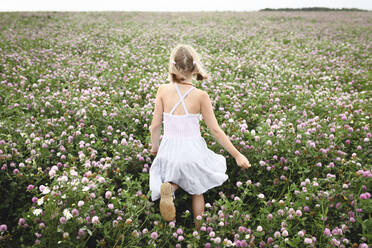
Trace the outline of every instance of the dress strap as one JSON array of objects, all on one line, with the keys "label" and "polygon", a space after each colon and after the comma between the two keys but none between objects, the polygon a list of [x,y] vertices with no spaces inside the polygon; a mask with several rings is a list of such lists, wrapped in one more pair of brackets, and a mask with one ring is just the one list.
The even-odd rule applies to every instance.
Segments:
[{"label": "dress strap", "polygon": [[181,102],[184,108],[184,110],[187,116],[189,114],[185,103],[184,100],[184,98],[196,87],[192,87],[187,90],[184,95],[185,96],[182,96],[178,86],[177,83],[174,83],[178,94],[180,99],[179,100],[175,105],[171,111],[170,114],[172,114]]}]

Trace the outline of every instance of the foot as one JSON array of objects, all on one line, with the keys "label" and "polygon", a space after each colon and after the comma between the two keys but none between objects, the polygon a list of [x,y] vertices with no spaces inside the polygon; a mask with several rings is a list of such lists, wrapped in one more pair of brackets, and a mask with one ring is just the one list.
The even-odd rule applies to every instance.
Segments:
[{"label": "foot", "polygon": [[176,215],[176,211],[173,200],[174,200],[174,195],[173,186],[168,182],[166,182],[161,185],[161,189],[160,191],[161,195],[160,204],[160,210],[161,216],[167,221],[173,221]]}]

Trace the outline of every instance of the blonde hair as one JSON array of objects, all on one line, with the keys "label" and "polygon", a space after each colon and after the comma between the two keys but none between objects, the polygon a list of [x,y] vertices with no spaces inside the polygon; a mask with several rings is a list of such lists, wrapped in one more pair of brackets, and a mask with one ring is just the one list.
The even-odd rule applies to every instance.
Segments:
[{"label": "blonde hair", "polygon": [[190,45],[178,44],[172,51],[170,56],[169,65],[169,80],[172,82],[182,83],[185,79],[185,74],[191,73],[196,75],[196,79],[199,81],[204,80],[209,78],[209,76],[206,72],[198,54]]}]

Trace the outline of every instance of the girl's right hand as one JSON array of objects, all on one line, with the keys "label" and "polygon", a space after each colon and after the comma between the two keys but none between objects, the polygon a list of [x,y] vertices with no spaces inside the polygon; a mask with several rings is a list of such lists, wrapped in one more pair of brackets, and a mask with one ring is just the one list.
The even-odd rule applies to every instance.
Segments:
[{"label": "girl's right hand", "polygon": [[247,158],[242,154],[240,152],[239,155],[238,154],[235,158],[237,165],[243,168],[247,168],[251,167],[251,165]]}]

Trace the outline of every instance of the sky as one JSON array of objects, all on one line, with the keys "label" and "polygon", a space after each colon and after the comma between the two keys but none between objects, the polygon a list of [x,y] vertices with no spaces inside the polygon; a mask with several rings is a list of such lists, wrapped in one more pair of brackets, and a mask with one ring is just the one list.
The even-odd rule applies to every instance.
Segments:
[{"label": "sky", "polygon": [[265,8],[290,8],[313,7],[346,8],[356,8],[372,10],[372,0],[294,0],[205,0],[186,0],[182,1],[178,0],[7,0],[0,1],[0,11],[256,11]]}]

